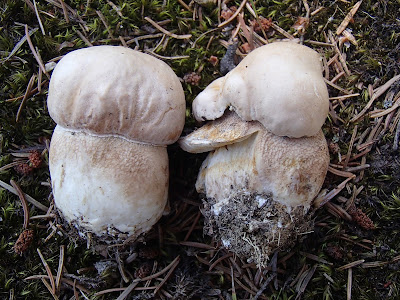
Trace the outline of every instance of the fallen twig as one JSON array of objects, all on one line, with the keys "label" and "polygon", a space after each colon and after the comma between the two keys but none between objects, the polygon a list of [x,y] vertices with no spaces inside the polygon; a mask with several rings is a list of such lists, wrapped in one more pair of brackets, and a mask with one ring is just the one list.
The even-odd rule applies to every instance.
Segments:
[{"label": "fallen twig", "polygon": [[339,271],[340,271],[354,267],[360,265],[366,261],[364,259],[360,259],[362,260],[359,260],[349,263],[338,268],[336,269]]},{"label": "fallen twig", "polygon": [[23,224],[24,229],[27,229],[29,224],[29,209],[25,198],[25,194],[22,192],[21,188],[17,185],[15,181],[11,179],[10,182],[13,187],[17,193],[20,200],[21,201],[24,213],[24,226]]},{"label": "fallen twig", "polygon": [[242,2],[233,15],[228,19],[218,25],[218,28],[224,27],[225,26],[234,20],[242,10],[245,5],[247,2],[247,0],[243,0]]},{"label": "fallen twig", "polygon": [[20,114],[21,116],[22,109],[28,98],[28,96],[31,92],[32,87],[34,82],[36,78],[36,75],[32,75],[27,86],[24,96],[19,106],[16,116],[16,122],[20,121],[19,120]]},{"label": "fallen twig", "polygon": [[400,75],[397,75],[392,78],[383,85],[376,89],[375,90],[372,95],[371,98],[364,108],[363,107],[362,111],[355,116],[350,120],[350,122],[354,122],[358,120],[363,117],[367,110],[371,107],[375,100],[383,94],[386,90],[390,88],[390,86],[400,79]]},{"label": "fallen twig", "polygon": [[29,25],[25,24],[25,33],[26,39],[32,52],[42,71],[49,79],[49,76],[42,61],[36,51],[30,38],[29,29],[28,31],[28,26]]},{"label": "fallen twig", "polygon": [[[47,212],[48,208],[49,207],[47,207],[36,200],[30,196],[24,193],[23,194],[26,200],[42,211]],[[6,189],[12,193],[18,196],[18,193],[15,188],[0,180],[0,186]]]},{"label": "fallen twig", "polygon": [[150,18],[148,17],[143,18],[148,22],[154,27],[163,33],[171,37],[178,39],[188,39],[192,37],[192,35],[190,34],[183,35],[179,35],[172,33],[169,31],[165,29],[159,25],[154,21]]},{"label": "fallen twig", "polygon": [[360,6],[362,2],[363,1],[358,1],[352,8],[346,16],[342,22],[339,26],[336,31],[336,35],[340,35],[346,28],[350,22],[353,18]]},{"label": "fallen twig", "polygon": [[55,295],[56,290],[55,281],[50,268],[43,256],[39,248],[37,248],[37,251],[43,264],[45,268],[51,284],[51,289],[52,295]]}]

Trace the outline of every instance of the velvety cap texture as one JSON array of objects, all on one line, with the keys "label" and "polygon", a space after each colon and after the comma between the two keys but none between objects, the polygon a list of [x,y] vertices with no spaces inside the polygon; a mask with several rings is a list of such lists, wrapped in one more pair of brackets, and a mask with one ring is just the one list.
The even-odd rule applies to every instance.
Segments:
[{"label": "velvety cap texture", "polygon": [[130,140],[157,145],[165,145],[173,143],[179,138],[185,122],[185,102],[184,93],[179,79],[169,66],[160,60],[149,55],[121,46],[97,46],[73,51],[66,55],[57,65],[53,72],[50,83],[48,98],[48,108],[50,115],[58,125],[71,130],[81,131],[100,136],[120,136]]}]

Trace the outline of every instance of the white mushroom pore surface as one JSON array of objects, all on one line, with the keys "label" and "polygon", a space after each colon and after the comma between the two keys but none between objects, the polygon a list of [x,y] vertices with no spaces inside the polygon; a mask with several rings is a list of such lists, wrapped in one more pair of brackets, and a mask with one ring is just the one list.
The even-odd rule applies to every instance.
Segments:
[{"label": "white mushroom pore surface", "polygon": [[151,229],[161,216],[167,201],[169,172],[166,146],[175,142],[179,137],[184,126],[185,112],[185,102],[183,90],[178,78],[167,64],[149,55],[120,46],[97,46],[69,52],[57,65],[52,74],[47,102],[50,115],[57,124],[51,141],[49,165],[54,198],[56,206],[67,222],[75,226],[82,235],[87,232],[91,232],[100,237],[110,237],[116,241],[130,237],[135,238]]},{"label": "white mushroom pore surface", "polygon": [[231,71],[225,76],[214,81],[196,97],[193,103],[193,114],[198,121],[208,120],[208,123],[180,140],[180,145],[185,151],[196,153],[211,151],[200,169],[196,184],[197,191],[206,196],[204,211],[208,232],[213,235],[217,233],[225,246],[237,253],[253,259],[257,264],[263,264],[270,253],[278,247],[288,245],[299,235],[309,230],[306,215],[314,198],[318,195],[324,181],[329,162],[329,156],[327,144],[321,128],[328,114],[329,101],[327,88],[322,75],[321,59],[318,53],[305,46],[289,42],[276,42],[256,49],[250,53]]}]

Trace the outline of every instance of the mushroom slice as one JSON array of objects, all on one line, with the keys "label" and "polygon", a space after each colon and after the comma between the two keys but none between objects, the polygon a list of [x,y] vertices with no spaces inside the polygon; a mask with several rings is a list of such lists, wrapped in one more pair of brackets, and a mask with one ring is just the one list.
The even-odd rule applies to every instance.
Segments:
[{"label": "mushroom slice", "polygon": [[210,151],[231,144],[240,142],[250,137],[254,133],[263,130],[263,126],[257,121],[249,122],[244,121],[234,112],[229,111],[224,114],[224,116],[214,121],[210,122],[183,138],[178,141],[182,149],[191,153],[201,153]]}]

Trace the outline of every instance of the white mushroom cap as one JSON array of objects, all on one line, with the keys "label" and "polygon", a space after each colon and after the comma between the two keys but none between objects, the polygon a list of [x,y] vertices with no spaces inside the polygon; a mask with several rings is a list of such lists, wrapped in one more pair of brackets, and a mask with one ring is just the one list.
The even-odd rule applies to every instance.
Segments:
[{"label": "white mushroom cap", "polygon": [[214,81],[201,93],[197,96],[193,103],[193,112],[196,119],[200,121],[207,120],[215,120],[223,115],[227,107],[233,110],[245,121],[259,121],[271,132],[277,135],[293,137],[312,136],[318,133],[327,116],[329,107],[329,100],[327,88],[322,75],[322,66],[319,54],[308,47],[290,42],[276,42],[257,48],[248,55],[231,71],[225,76]]},{"label": "white mushroom cap", "polygon": [[131,140],[158,145],[166,145],[175,142],[179,137],[183,128],[185,119],[185,102],[184,93],[179,79],[168,65],[158,59],[131,49],[119,46],[97,46],[73,51],[66,55],[57,65],[53,72],[50,83],[48,99],[48,108],[50,115],[57,124],[65,128],[77,130],[99,135],[110,135],[121,136]]}]

